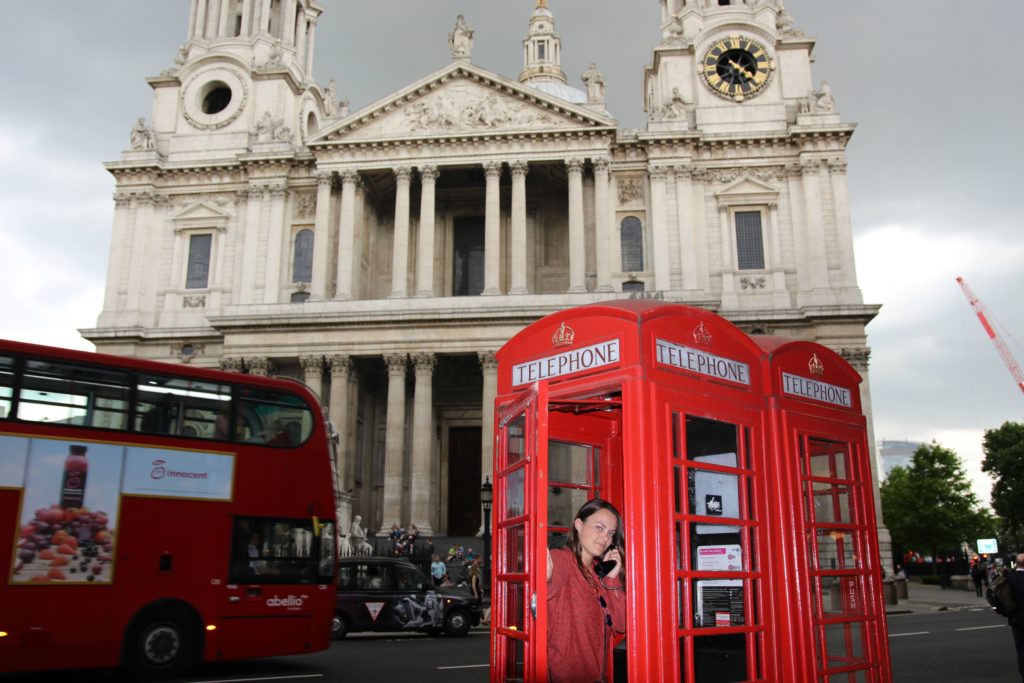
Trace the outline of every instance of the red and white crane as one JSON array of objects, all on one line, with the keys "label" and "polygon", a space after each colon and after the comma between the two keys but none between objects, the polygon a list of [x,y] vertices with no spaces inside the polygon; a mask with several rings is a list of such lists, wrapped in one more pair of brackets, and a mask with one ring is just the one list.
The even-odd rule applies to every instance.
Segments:
[{"label": "red and white crane", "polygon": [[985,331],[1000,354],[1004,362],[1010,371],[1018,387],[1024,392],[1024,373],[1009,349],[1003,341],[997,330],[988,320],[984,304],[980,301],[962,277],[956,277],[957,281],[961,287],[972,308],[975,312]]}]

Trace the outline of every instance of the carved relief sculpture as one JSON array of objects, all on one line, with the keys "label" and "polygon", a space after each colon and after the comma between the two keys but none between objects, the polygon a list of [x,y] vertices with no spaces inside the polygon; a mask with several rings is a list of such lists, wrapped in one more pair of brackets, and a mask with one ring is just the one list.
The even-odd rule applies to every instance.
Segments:
[{"label": "carved relief sculpture", "polygon": [[253,131],[257,142],[289,141],[291,135],[291,131],[289,127],[285,126],[283,118],[274,118],[269,111],[265,111],[264,115],[257,123]]},{"label": "carved relief sculpture", "polygon": [[405,129],[411,132],[438,131],[489,130],[514,127],[519,128],[540,125],[553,125],[557,120],[549,113],[536,110],[527,103],[511,101],[493,92],[481,97],[479,88],[467,84],[451,86],[442,93],[433,93],[409,105],[403,112],[406,120]]},{"label": "carved relief sculpture", "polygon": [[642,181],[638,178],[618,178],[617,183],[618,198],[620,204],[626,204],[631,202],[638,201],[642,198]]}]

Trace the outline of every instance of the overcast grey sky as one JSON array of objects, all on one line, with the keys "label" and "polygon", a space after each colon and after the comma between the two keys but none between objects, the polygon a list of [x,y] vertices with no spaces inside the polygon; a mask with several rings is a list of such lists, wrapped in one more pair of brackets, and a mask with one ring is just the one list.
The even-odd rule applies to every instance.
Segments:
[{"label": "overcast grey sky", "polygon": [[[814,78],[829,81],[843,120],[859,124],[848,149],[850,190],[859,279],[867,303],[883,304],[881,314],[868,326],[876,439],[936,440],[964,458],[980,496],[987,501],[988,487],[979,472],[982,432],[1007,420],[1024,421],[1024,398],[970,310],[954,278],[964,276],[1001,326],[1012,352],[1024,363],[1024,350],[1011,335],[1024,340],[1024,282],[1020,166],[1024,153],[1024,136],[1020,129],[1024,80],[1015,61],[1024,12],[1022,0],[786,0],[798,28],[817,39]],[[7,284],[0,292],[0,337],[90,349],[75,330],[94,325],[100,309],[113,212],[113,182],[101,162],[119,159],[135,119],[150,116],[153,94],[145,80],[170,66],[187,30],[189,0],[56,0],[23,11],[0,45],[0,217],[0,246]],[[315,76],[322,85],[333,76],[355,111],[448,64],[447,35],[459,13],[475,31],[473,62],[514,79],[522,66],[521,42],[535,0],[320,0],[327,9],[317,28]],[[596,62],[606,79],[610,110],[624,127],[643,128],[642,73],[658,40],[658,0],[549,0],[563,43],[563,68],[576,88],[588,63]]]}]

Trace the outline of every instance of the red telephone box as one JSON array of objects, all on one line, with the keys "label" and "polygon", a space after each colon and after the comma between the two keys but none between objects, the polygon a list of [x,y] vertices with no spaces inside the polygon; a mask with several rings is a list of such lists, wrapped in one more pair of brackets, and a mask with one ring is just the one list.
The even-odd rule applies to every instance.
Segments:
[{"label": "red telephone box", "polygon": [[[702,309],[643,301],[622,301],[579,307],[548,316],[521,331],[500,350],[495,423],[491,681],[547,681],[546,548],[560,545],[578,507],[594,496],[610,500],[623,515],[628,627],[609,660],[608,680],[714,682],[739,681],[886,681],[890,679],[863,422],[857,400],[844,413],[781,394],[783,377],[800,375],[786,363],[799,363],[800,350],[777,341],[758,343],[726,320]],[[856,373],[826,348],[810,344],[841,377],[848,394],[856,394]],[[803,504],[833,506],[832,518]],[[839,387],[839,380],[830,375],[818,382]]]},{"label": "red telephone box", "polygon": [[776,501],[789,521],[775,540],[778,547],[791,550],[796,600],[788,604],[797,652],[809,653],[792,659],[801,674],[800,680],[890,681],[888,642],[868,444],[859,391],[860,374],[836,353],[818,344],[771,337],[751,337],[764,350],[769,381],[768,407],[773,423],[772,449],[779,455],[790,488],[785,498]]}]

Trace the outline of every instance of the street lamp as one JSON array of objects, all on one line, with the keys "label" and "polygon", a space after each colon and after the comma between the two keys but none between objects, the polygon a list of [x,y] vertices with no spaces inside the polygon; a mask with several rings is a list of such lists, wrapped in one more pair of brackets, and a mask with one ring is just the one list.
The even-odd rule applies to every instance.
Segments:
[{"label": "street lamp", "polygon": [[483,554],[483,578],[486,583],[482,582],[489,588],[490,584],[490,568],[491,554],[490,543],[491,539],[490,534],[491,509],[493,498],[493,487],[488,476],[485,481],[481,486],[480,493],[480,498],[483,511],[483,541],[484,545]]}]

